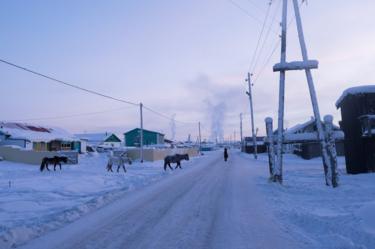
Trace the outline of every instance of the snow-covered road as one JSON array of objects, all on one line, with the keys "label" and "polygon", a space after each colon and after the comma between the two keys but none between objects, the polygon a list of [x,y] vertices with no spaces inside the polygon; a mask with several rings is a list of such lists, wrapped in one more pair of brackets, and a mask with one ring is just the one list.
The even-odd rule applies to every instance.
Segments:
[{"label": "snow-covered road", "polygon": [[195,167],[185,168],[159,182],[139,190],[128,193],[115,202],[100,209],[60,229],[47,234],[26,244],[23,248],[56,248],[60,249],[67,248],[158,248],[162,249],[207,248],[239,249],[244,248],[303,248],[274,217],[255,182],[256,174],[266,174],[267,168],[253,170],[251,163],[243,158],[236,152],[232,152],[227,163],[223,162],[221,153],[214,153],[197,161]]}]

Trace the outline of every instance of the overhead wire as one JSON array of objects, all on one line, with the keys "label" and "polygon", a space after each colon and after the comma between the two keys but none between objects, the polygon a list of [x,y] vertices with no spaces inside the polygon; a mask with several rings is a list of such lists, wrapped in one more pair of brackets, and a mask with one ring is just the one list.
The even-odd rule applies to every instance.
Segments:
[{"label": "overhead wire", "polygon": [[257,58],[258,51],[260,44],[260,43],[262,39],[265,28],[269,15],[272,3],[272,0],[270,0],[269,4],[268,2],[268,7],[266,12],[265,17],[263,21],[259,36],[256,45],[256,47],[253,54],[250,64],[249,69],[249,71],[251,74],[253,69],[252,69],[255,62],[256,56]]},{"label": "overhead wire", "polygon": [[81,87],[58,79],[35,71],[30,69],[13,63],[3,59],[0,59],[0,63],[1,62],[8,65],[22,70],[33,74],[50,80],[63,85],[73,88],[92,94],[116,101],[135,106],[137,106],[140,104],[126,100],[114,97],[104,94],[100,93],[96,91]]},{"label": "overhead wire", "polygon": [[144,109],[149,111],[161,117],[170,121],[176,121],[174,122],[183,124],[187,125],[191,125],[193,124],[195,125],[199,123],[197,122],[189,122],[177,120],[173,118],[172,117],[157,111],[147,106],[143,105],[143,107]]},{"label": "overhead wire", "polygon": [[259,10],[263,12],[265,11],[257,4],[252,0],[248,0],[248,2],[249,2],[255,7]]},{"label": "overhead wire", "polygon": [[232,0],[227,0],[227,1],[240,10],[249,17],[251,18],[255,21],[261,24],[262,24],[262,22],[259,18],[252,14],[247,10],[240,5],[236,2]]},{"label": "overhead wire", "polygon": [[276,6],[275,11],[273,15],[272,19],[269,26],[264,39],[261,47],[257,56],[255,60],[255,65],[254,63],[253,67],[250,72],[254,73],[260,60],[260,58],[263,53],[266,44],[270,34],[272,30],[273,24],[274,24],[278,13],[281,6],[281,0],[279,0],[277,5]]},{"label": "overhead wire", "polygon": [[[8,61],[4,59],[0,59],[0,62],[35,75],[39,76],[60,84],[66,86],[82,91],[102,97],[116,101],[134,106],[139,106],[140,104],[126,100],[110,96],[110,95],[103,94],[99,92],[85,88],[79,86],[56,78],[36,71],[23,66],[18,65],[14,63]],[[163,118],[170,120],[173,118],[169,116],[155,110],[147,106],[143,105],[144,109],[145,109]],[[177,122],[187,124],[196,124],[199,122],[187,122],[183,121],[175,120]],[[45,120],[47,120],[44,118],[39,119],[35,118],[37,119],[28,119],[28,121]],[[59,117],[49,117],[46,119],[50,119],[48,118],[54,119],[61,118]],[[95,114],[99,112],[96,112],[92,114]],[[77,115],[72,115],[75,116]]]},{"label": "overhead wire", "polygon": [[53,120],[63,119],[72,118],[78,117],[95,115],[99,114],[103,114],[112,112],[117,111],[128,109],[123,107],[122,108],[110,109],[101,111],[93,112],[80,113],[67,115],[59,116],[40,117],[38,118],[19,119],[8,120],[10,121],[8,122],[21,122],[34,121]]},{"label": "overhead wire", "polygon": [[[262,75],[265,69],[269,64],[269,63],[277,49],[278,49],[281,43],[281,41],[280,36],[279,36],[272,49],[270,54],[265,61],[265,62],[260,69],[257,74],[255,74],[256,77],[254,78],[253,83],[254,84],[257,82]],[[288,28],[295,20],[295,16],[292,16],[287,25]],[[301,0],[299,7],[301,7],[305,0]]]}]

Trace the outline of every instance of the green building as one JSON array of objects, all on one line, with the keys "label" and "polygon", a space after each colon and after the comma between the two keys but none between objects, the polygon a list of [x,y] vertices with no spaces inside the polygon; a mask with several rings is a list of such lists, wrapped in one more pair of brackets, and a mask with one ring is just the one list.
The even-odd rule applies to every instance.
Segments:
[{"label": "green building", "polygon": [[[158,132],[151,131],[143,129],[143,144],[145,145],[149,145],[164,144],[164,137],[165,135]],[[128,146],[135,147],[139,147],[140,145],[140,138],[141,130],[140,128],[136,128],[134,129],[129,131],[125,133],[124,132],[124,137],[125,145]]]}]

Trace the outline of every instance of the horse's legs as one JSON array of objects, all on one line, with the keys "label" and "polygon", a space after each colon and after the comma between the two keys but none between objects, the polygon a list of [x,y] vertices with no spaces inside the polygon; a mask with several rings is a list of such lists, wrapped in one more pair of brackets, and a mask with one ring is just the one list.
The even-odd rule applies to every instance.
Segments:
[{"label": "horse's legs", "polygon": [[48,164],[47,161],[45,165],[47,170],[50,171],[49,167],[48,169]]},{"label": "horse's legs", "polygon": [[169,161],[168,165],[171,170],[173,170],[173,169],[170,164],[170,163]]},{"label": "horse's legs", "polygon": [[178,168],[182,169],[181,164],[180,162],[177,162],[177,164],[175,168],[176,170]]},{"label": "horse's legs", "polygon": [[164,162],[164,169],[166,172],[167,168],[167,162]]},{"label": "horse's legs", "polygon": [[62,167],[60,162],[59,161],[59,167],[61,171],[62,169]]},{"label": "horse's legs", "polygon": [[125,174],[127,171],[125,165],[121,166],[123,167]]}]

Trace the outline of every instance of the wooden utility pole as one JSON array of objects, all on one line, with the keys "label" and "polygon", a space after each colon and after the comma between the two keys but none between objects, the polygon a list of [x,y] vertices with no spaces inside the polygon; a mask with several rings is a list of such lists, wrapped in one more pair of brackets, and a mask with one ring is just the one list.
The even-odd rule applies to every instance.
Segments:
[{"label": "wooden utility pole", "polygon": [[[284,118],[285,84],[285,70],[280,70],[279,91],[279,97],[278,120],[277,146],[276,150],[277,156],[276,165],[274,174],[278,177],[276,180],[282,183],[283,176],[282,175],[283,172],[282,167],[283,167],[282,163],[283,143],[284,122]],[[283,0],[282,21],[281,50],[281,63],[286,63],[286,50],[287,24],[287,20],[288,0]]]},{"label": "wooden utility pole", "polygon": [[[311,69],[306,66],[305,72],[309,89],[316,125],[318,133],[318,138],[320,142],[321,146],[323,159],[324,169],[326,173],[326,185],[332,185],[332,179],[331,162],[329,159],[327,151],[327,145],[321,121],[321,117],[318,104],[316,93],[312,76]],[[303,62],[308,63],[309,60],[303,31],[302,24],[298,2],[297,0],[293,0],[294,9],[296,18],[297,28],[300,45],[303,59]],[[334,183],[332,187],[336,187]]]},{"label": "wooden utility pole", "polygon": [[243,123],[242,125],[243,119],[243,115],[244,114],[240,113],[240,136],[241,148],[241,152],[243,148],[242,149],[243,145]]},{"label": "wooden utility pole", "polygon": [[199,121],[198,125],[199,133],[199,153],[201,153],[201,124]]},{"label": "wooden utility pole", "polygon": [[255,132],[254,121],[253,105],[252,96],[252,89],[251,76],[253,76],[249,73],[248,72],[248,76],[246,80],[248,83],[248,88],[249,90],[245,93],[247,94],[249,98],[251,119],[251,124],[253,143],[254,153],[254,158],[257,159],[257,144]]},{"label": "wooden utility pole", "polygon": [[302,24],[298,2],[297,0],[293,0],[293,4],[297,27],[298,37],[303,59],[302,61],[286,62],[286,48],[287,26],[287,10],[288,0],[283,0],[282,28],[281,43],[281,61],[273,67],[274,72],[280,72],[279,100],[278,123],[277,150],[277,157],[274,175],[280,177],[279,182],[282,182],[282,158],[284,134],[284,111],[285,89],[285,77],[286,71],[297,70],[304,70],[306,75],[316,125],[317,129],[317,138],[319,141],[321,146],[323,163],[325,175],[326,184],[335,187],[337,186],[337,174],[334,162],[336,159],[336,155],[335,148],[328,148],[326,138],[321,121],[321,118],[316,93],[312,76],[311,69],[318,69],[318,61],[314,60],[309,60],[303,32]]},{"label": "wooden utility pole", "polygon": [[143,105],[144,104],[140,103],[140,160],[142,164],[144,159],[143,150]]}]

